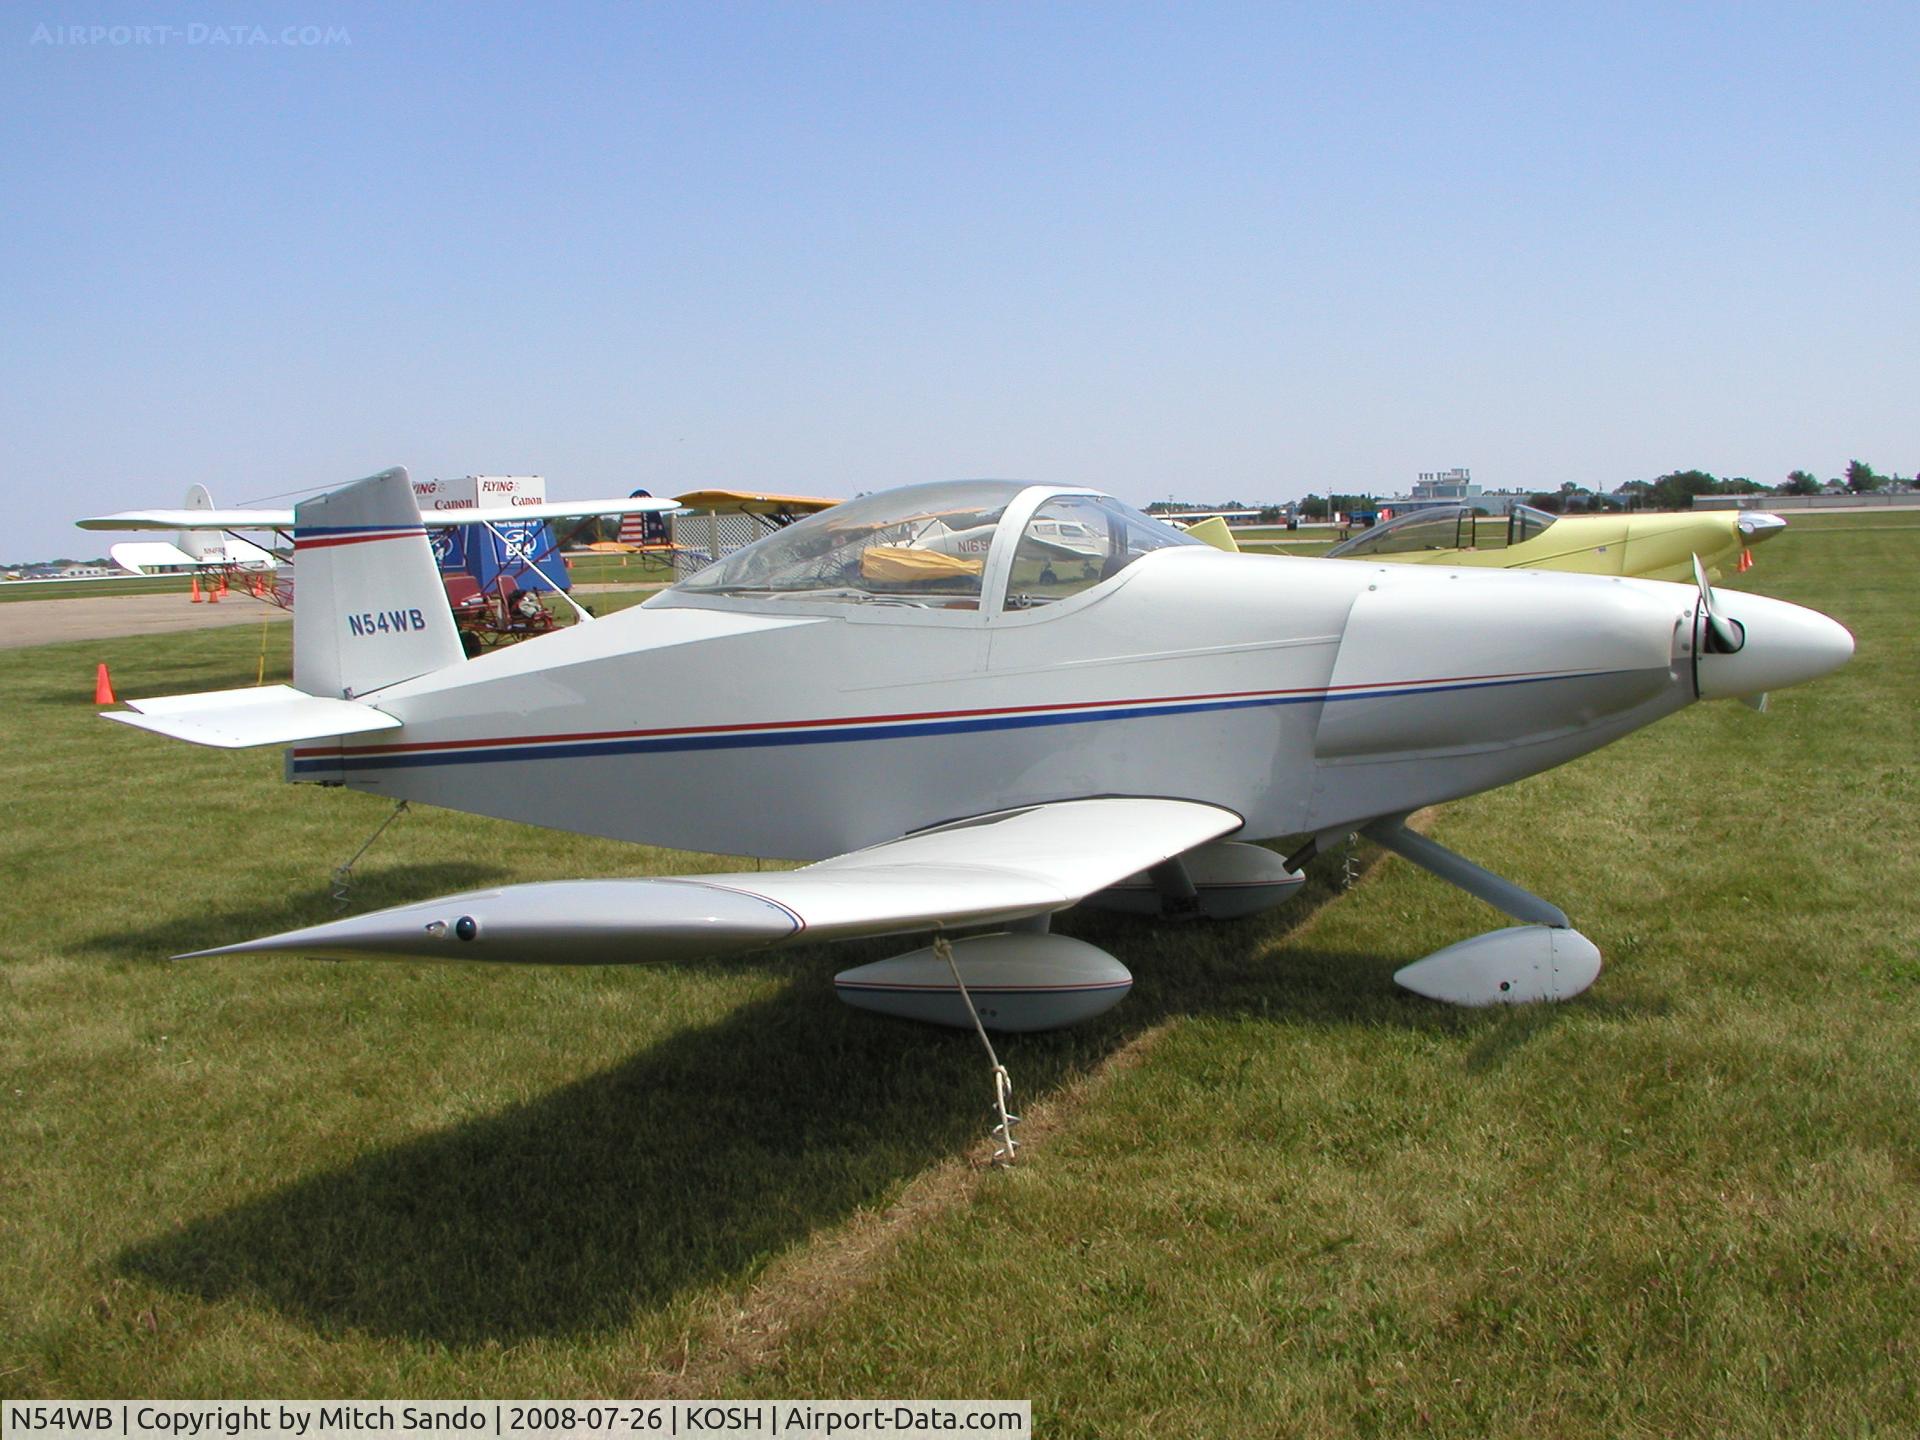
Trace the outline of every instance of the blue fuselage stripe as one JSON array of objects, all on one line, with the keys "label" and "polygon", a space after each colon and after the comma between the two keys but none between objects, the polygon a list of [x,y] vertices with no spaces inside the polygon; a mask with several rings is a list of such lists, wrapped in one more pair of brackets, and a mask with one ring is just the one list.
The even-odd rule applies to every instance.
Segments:
[{"label": "blue fuselage stripe", "polygon": [[925,721],[896,721],[871,725],[829,724],[817,729],[789,729],[713,734],[626,736],[547,743],[503,743],[497,746],[386,754],[332,754],[294,760],[293,775],[503,763],[526,760],[561,759],[865,742],[1020,729],[1311,704],[1413,697],[1465,690],[1509,687],[1589,677],[1599,671],[1573,675],[1532,676],[1432,686],[1397,687],[1337,694],[1317,692],[1240,699],[1125,705],[1111,709],[992,715]]}]

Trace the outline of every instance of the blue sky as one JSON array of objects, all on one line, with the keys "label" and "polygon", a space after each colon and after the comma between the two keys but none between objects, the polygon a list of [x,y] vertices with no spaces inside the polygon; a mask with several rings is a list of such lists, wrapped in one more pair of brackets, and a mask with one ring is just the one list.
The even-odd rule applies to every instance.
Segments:
[{"label": "blue sky", "polygon": [[1907,475],[1920,468],[1920,71],[1920,7],[1887,6],[1164,6],[863,4],[422,5],[23,4],[0,18],[0,470],[17,527],[6,558],[98,551],[69,521],[83,512],[175,502],[197,480],[228,504],[338,483],[399,462],[421,475],[544,472],[555,497],[738,484],[836,494],[963,474],[1094,484],[1130,498],[1283,499],[1319,489],[1402,491],[1419,471],[1465,465],[1488,486],[1611,485],[1691,466],[1773,482],[1798,465],[1835,476],[1852,456]]}]

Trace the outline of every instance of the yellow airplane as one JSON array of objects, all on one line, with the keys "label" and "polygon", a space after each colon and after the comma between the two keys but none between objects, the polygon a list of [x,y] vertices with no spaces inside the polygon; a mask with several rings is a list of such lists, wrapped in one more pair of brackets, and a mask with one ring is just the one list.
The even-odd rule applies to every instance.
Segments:
[{"label": "yellow airplane", "polygon": [[1781,532],[1787,522],[1767,512],[1715,511],[1561,516],[1520,504],[1506,517],[1479,514],[1469,505],[1424,508],[1397,517],[1351,538],[1327,553],[1328,557],[1456,566],[1535,569],[1677,581],[1691,578],[1695,555],[1714,579],[1730,568],[1742,572],[1751,566],[1751,547]]},{"label": "yellow airplane", "polygon": [[726,489],[710,489],[691,492],[676,497],[681,508],[692,511],[722,514],[747,514],[759,516],[784,524],[841,503],[839,499]]},{"label": "yellow airplane", "polygon": [[[1487,515],[1463,504],[1422,508],[1394,518],[1352,537],[1327,553],[1327,557],[1485,568],[1522,568],[1691,582],[1696,554],[1712,579],[1751,567],[1751,547],[1783,531],[1787,522],[1772,513],[1753,511],[1642,512],[1563,516],[1520,504],[1507,516]],[[683,508],[708,513],[754,515],[771,529],[842,502],[833,499],[731,490],[708,490],[677,497]],[[1224,551],[1240,549],[1225,520],[1216,514],[1198,523],[1178,527]],[[921,544],[919,550],[947,550],[943,545]]]}]

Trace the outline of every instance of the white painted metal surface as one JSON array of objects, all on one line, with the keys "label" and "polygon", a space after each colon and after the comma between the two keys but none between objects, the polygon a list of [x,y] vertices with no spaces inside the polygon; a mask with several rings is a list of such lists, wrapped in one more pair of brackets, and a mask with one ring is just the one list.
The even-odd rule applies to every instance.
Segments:
[{"label": "white painted metal surface", "polygon": [[1712,591],[1715,617],[1737,626],[1745,641],[1736,653],[1700,656],[1699,693],[1701,699],[1742,698],[1799,683],[1808,673],[1826,673],[1852,653],[1852,637],[1842,626],[1820,613],[1761,595],[1726,588]]},{"label": "white painted metal surface", "polygon": [[129,712],[104,712],[106,718],[170,737],[219,748],[244,748],[262,745],[284,745],[327,736],[370,733],[399,727],[399,720],[372,707],[343,700],[311,696],[283,684],[131,701]]},{"label": "white painted metal surface", "polygon": [[930,947],[844,971],[833,980],[840,999],[855,1007],[900,1018],[970,1030],[973,1022],[952,974],[957,967],[984,1027],[1006,1033],[1062,1028],[1085,1021],[1117,1005],[1132,988],[1132,976],[1125,966],[1098,948],[1067,936],[1000,933],[953,942],[953,968]]},{"label": "white painted metal surface", "polygon": [[1003,923],[1060,910],[1119,877],[1236,828],[1240,819],[1230,812],[1182,801],[1115,798],[1073,802],[993,816],[902,839],[796,871],[726,873],[670,880],[576,881],[505,887],[385,910],[232,946],[211,953],[295,952],[332,955],[481,959],[520,963],[635,963],[683,958],[694,941],[711,953],[757,948],[786,939],[838,939]]},{"label": "white painted metal surface", "polygon": [[1425,997],[1467,1007],[1565,1000],[1586,990],[1601,972],[1601,953],[1587,937],[1569,928],[1528,925],[1495,930],[1451,945],[1397,971],[1394,978],[1399,985]]},{"label": "white painted metal surface", "polygon": [[[1184,853],[1179,858],[1185,880],[1195,892],[1191,898],[1193,912],[1213,920],[1237,919],[1276,907],[1292,897],[1304,882],[1304,875],[1287,869],[1283,858],[1270,849],[1240,842],[1215,842]],[[1179,897],[1172,897],[1148,874],[1143,871],[1088,897],[1087,903],[1099,909],[1145,916],[1179,915]]]},{"label": "white painted metal surface", "polygon": [[299,504],[295,511],[294,546],[300,578],[300,603],[294,610],[294,686],[309,695],[352,699],[409,679],[456,667],[464,654],[442,580],[404,469],[397,469]]}]

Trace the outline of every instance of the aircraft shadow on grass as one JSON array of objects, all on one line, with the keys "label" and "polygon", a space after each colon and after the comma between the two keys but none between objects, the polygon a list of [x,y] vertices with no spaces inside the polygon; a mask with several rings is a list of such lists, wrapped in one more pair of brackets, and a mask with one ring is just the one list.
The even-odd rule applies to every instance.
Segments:
[{"label": "aircraft shadow on grass", "polygon": [[[780,993],[739,1007],[717,1025],[680,1032],[615,1067],[535,1100],[394,1147],[131,1246],[116,1259],[123,1272],[205,1300],[254,1299],[326,1332],[350,1330],[465,1346],[607,1330],[698,1287],[736,1282],[803,1237],[883,1198],[892,1186],[982,1139],[991,1091],[976,1037],[855,1013],[833,998],[831,973],[897,946],[871,943],[795,949],[780,958],[794,978]],[[1178,933],[1075,916],[1085,934],[1112,928],[1143,972],[1128,1004],[1086,1028],[1000,1041],[1026,1102],[1050,1093],[1171,1012],[1289,1009],[1290,980],[1307,980],[1300,998],[1332,1019],[1415,1010],[1391,992],[1388,961],[1281,949],[1263,955],[1262,935],[1290,928],[1270,920]],[[1156,965],[1154,953],[1171,933],[1218,935],[1197,947],[1181,939],[1179,964]],[[174,942],[172,930],[98,942],[143,949]],[[1321,971],[1341,976],[1338,988],[1313,982]],[[208,932],[202,916],[188,943]]]},{"label": "aircraft shadow on grass", "polygon": [[[898,947],[885,941],[787,951],[792,983],[707,1028],[680,1032],[620,1065],[541,1098],[386,1150],[130,1247],[116,1259],[122,1272],[204,1300],[263,1302],[323,1332],[356,1331],[465,1347],[608,1330],[703,1286],[738,1284],[787,1247],[885,1197],[891,1187],[982,1140],[989,1122],[987,1070],[976,1037],[850,1012],[832,996],[831,973]],[[1112,948],[1134,966],[1138,981],[1126,1004],[1084,1028],[999,1040],[1023,1104],[1050,1094],[1168,1015],[1255,1016],[1330,1026],[1386,1024],[1471,1033],[1501,1020],[1428,1004],[1392,987],[1393,959],[1285,944],[1310,909],[1205,928],[1165,928],[1076,913],[1060,927]]]}]

